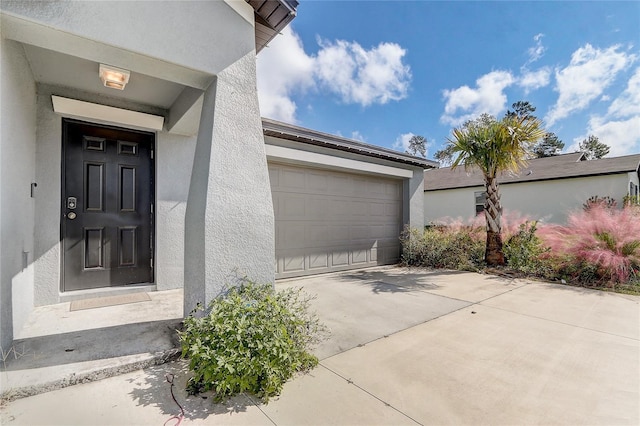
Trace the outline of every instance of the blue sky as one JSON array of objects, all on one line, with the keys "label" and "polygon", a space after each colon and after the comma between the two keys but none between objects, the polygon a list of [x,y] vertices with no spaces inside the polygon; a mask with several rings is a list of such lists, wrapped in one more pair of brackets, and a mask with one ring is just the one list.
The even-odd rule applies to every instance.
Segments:
[{"label": "blue sky", "polygon": [[574,152],[579,142],[592,133],[611,146],[610,156],[640,153],[640,2],[592,2],[560,1],[539,2],[385,1],[300,1],[297,18],[258,55],[258,89],[262,115],[317,130],[401,150],[413,134],[428,138],[428,159],[444,145],[452,130],[466,120],[485,112],[500,117],[518,100],[530,101],[537,109],[536,114],[565,144],[565,152]]}]

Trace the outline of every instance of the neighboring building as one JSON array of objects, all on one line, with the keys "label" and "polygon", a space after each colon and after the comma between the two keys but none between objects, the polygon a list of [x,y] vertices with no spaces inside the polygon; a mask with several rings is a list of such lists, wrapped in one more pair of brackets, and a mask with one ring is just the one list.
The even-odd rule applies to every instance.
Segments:
[{"label": "neighboring building", "polygon": [[[639,195],[640,154],[586,161],[582,153],[573,153],[531,160],[516,174],[503,174],[499,179],[502,207],[508,211],[518,211],[532,218],[554,223],[564,223],[570,211],[582,208],[584,203],[592,196],[609,197],[614,198],[620,208],[623,204],[623,198],[627,195]],[[485,188],[482,174],[478,171],[467,172],[462,165],[455,169],[444,168],[425,171],[425,225],[445,217],[455,217],[469,218],[483,211]]]},{"label": "neighboring building", "polygon": [[423,171],[436,163],[372,146],[260,118],[256,86],[256,53],[295,17],[296,0],[97,2],[34,2],[2,0],[1,10],[0,256],[0,330],[2,347],[6,349],[34,307],[76,299],[136,291],[150,291],[184,287],[184,312],[217,296],[238,273],[259,281],[393,262],[398,256],[397,237],[404,223],[419,227],[423,222]]}]

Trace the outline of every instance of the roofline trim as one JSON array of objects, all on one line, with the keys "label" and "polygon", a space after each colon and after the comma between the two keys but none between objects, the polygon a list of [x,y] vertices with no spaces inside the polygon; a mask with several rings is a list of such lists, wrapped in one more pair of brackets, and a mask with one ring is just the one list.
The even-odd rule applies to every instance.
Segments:
[{"label": "roofline trim", "polygon": [[290,140],[296,142],[306,143],[311,145],[327,147],[331,149],[339,150],[410,165],[425,169],[438,167],[438,163],[434,161],[420,158],[405,154],[385,148],[360,142],[345,138],[300,127],[269,119],[263,118],[262,121],[264,135]]},{"label": "roofline trim", "polygon": [[[622,170],[620,171],[610,172],[606,172],[587,174],[559,177],[542,178],[538,179],[534,179],[523,181],[502,182],[498,182],[499,187],[500,186],[544,181],[557,180],[563,180],[567,179],[580,178],[611,175],[622,174],[637,171],[635,170]],[[425,189],[424,192],[430,192],[447,190],[458,189],[471,188],[473,187],[484,186],[484,182],[479,184],[471,185],[466,184],[461,186],[449,187],[434,189]]]}]

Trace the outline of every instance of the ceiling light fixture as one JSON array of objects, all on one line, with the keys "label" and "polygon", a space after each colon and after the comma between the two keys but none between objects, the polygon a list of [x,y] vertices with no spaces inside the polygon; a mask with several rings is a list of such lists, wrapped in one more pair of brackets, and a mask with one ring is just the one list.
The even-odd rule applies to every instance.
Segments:
[{"label": "ceiling light fixture", "polygon": [[100,64],[99,71],[99,76],[105,87],[108,87],[120,90],[124,89],[129,80],[130,72],[126,70],[102,64]]}]

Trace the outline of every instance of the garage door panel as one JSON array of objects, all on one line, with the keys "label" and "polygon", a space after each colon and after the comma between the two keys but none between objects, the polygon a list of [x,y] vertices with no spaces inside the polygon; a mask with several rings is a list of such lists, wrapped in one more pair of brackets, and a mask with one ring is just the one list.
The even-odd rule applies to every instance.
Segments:
[{"label": "garage door panel", "polygon": [[358,216],[360,220],[365,220],[365,217],[368,216],[369,210],[369,202],[363,201],[354,201],[350,203],[349,202],[347,207],[350,211],[351,216]]},{"label": "garage door panel", "polygon": [[368,256],[369,249],[356,249],[352,251],[352,264],[366,264],[370,256]]},{"label": "garage door panel", "polygon": [[277,224],[276,228],[276,232],[279,237],[276,242],[282,247],[286,247],[289,249],[303,249],[307,246],[305,237],[306,229],[305,225],[300,223],[290,223],[285,225]]},{"label": "garage door panel", "polygon": [[305,256],[299,252],[298,254],[292,253],[288,253],[282,256],[282,266],[283,264],[282,273],[301,272],[305,272]]},{"label": "garage door panel", "polygon": [[349,251],[342,249],[336,249],[330,254],[331,260],[331,266],[345,266],[349,265]]},{"label": "garage door panel", "polygon": [[307,200],[306,209],[308,219],[322,220],[326,220],[328,218],[330,211],[329,206],[327,201],[327,197],[315,197]]},{"label": "garage door panel", "polygon": [[325,269],[329,267],[329,257],[327,252],[319,252],[317,253],[311,253],[308,257],[309,265],[309,269],[313,270],[314,269]]},{"label": "garage door panel", "polygon": [[344,198],[338,198],[332,197],[329,201],[331,216],[330,220],[337,218],[342,221],[345,217],[350,216],[350,212],[348,204]]},{"label": "garage door panel", "polygon": [[291,189],[299,189],[304,190],[306,185],[305,182],[305,174],[303,170],[289,169],[280,169],[279,177],[280,179],[279,186],[284,188]]},{"label": "garage door panel", "polygon": [[402,198],[403,190],[402,185],[386,184],[385,187],[385,194],[386,194],[392,197],[397,200],[401,200]]},{"label": "garage door panel", "polygon": [[369,251],[369,258],[370,262],[377,263],[378,261],[378,250],[376,246]]},{"label": "garage door panel", "polygon": [[329,183],[328,192],[335,195],[344,196],[349,196],[354,194],[350,180],[350,178],[346,175],[331,175],[328,180]]},{"label": "garage door panel", "polygon": [[281,210],[279,213],[281,217],[285,220],[289,219],[296,220],[305,219],[305,200],[291,195],[283,197],[280,201]]},{"label": "garage door panel", "polygon": [[324,247],[330,244],[329,233],[329,225],[314,225],[316,224],[307,226],[307,231],[306,240],[309,247],[316,246]]},{"label": "garage door panel", "polygon": [[386,211],[386,205],[385,203],[377,202],[371,202],[369,205],[369,210],[370,216],[384,216]]},{"label": "garage door panel", "polygon": [[344,238],[348,238],[349,232],[349,225],[342,225],[334,224],[336,225],[329,226],[327,234],[328,236],[328,240],[334,244],[332,245],[338,245],[346,239]]},{"label": "garage door panel", "polygon": [[384,232],[382,236],[383,238],[387,238],[391,240],[398,237],[399,233],[398,227],[394,224],[390,225],[388,225],[384,226]]},{"label": "garage door panel", "polygon": [[351,238],[352,241],[369,240],[371,234],[370,229],[368,225],[354,225],[350,228]]},{"label": "garage door panel", "polygon": [[328,186],[328,182],[329,178],[326,174],[317,173],[313,172],[306,173],[307,185],[306,189],[308,189],[310,193],[325,193],[329,190]]},{"label": "garage door panel", "polygon": [[281,278],[335,271],[396,262],[399,257],[399,236],[402,225],[402,181],[398,180],[289,165],[269,164],[272,190],[276,223],[276,251],[277,277]]},{"label": "garage door panel", "polygon": [[269,172],[269,178],[272,185],[278,187],[280,186],[279,179],[279,169],[271,169],[270,167]]},{"label": "garage door panel", "polygon": [[398,219],[401,215],[401,206],[398,205],[393,203],[386,203],[385,206],[385,216],[392,217],[398,217]]},{"label": "garage door panel", "polygon": [[385,184],[380,181],[369,181],[366,185],[366,195],[371,197],[378,198],[383,198],[385,194]]}]

